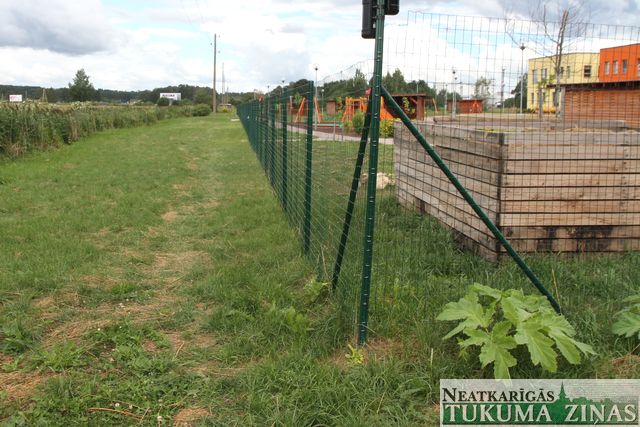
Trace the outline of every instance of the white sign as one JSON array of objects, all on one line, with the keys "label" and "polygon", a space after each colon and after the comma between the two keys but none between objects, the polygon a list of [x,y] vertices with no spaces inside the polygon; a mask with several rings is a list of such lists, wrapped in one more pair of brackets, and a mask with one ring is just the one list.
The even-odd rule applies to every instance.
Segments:
[{"label": "white sign", "polygon": [[166,98],[175,101],[180,101],[181,99],[181,93],[160,93],[160,98]]},{"label": "white sign", "polygon": [[9,101],[12,102],[22,102],[23,100],[23,96],[21,95],[9,95]]},{"label": "white sign", "polygon": [[476,426],[480,425],[501,426],[531,426],[535,425],[572,426],[640,426],[640,381],[623,379],[613,380],[580,379],[480,380],[462,380],[442,379],[440,383],[440,426]]}]

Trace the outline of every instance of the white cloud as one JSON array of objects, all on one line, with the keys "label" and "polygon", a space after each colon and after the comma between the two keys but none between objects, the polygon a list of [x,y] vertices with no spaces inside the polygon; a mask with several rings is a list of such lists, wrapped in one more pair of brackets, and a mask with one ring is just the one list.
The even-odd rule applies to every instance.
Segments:
[{"label": "white cloud", "polygon": [[[71,80],[77,69],[84,67],[96,87],[119,89],[146,89],[179,83],[211,85],[213,60],[211,42],[214,33],[218,34],[218,79],[221,80],[221,63],[225,62],[225,76],[230,90],[266,89],[267,85],[276,86],[284,78],[287,82],[316,76],[311,64],[318,64],[319,78],[337,73],[355,63],[368,60],[373,57],[373,41],[360,39],[361,2],[337,0],[240,0],[233,2],[218,0],[141,0],[125,2],[118,0],[0,0],[0,16],[5,24],[0,29],[0,75],[3,83],[63,86]],[[420,13],[407,16],[406,11],[417,10],[462,15],[502,16],[506,0],[457,0],[402,0],[400,16],[388,17],[387,69],[402,68],[408,79],[423,78],[429,81],[449,82],[452,66],[460,69],[459,78],[471,81],[486,70],[508,69],[508,82],[516,81],[520,67],[520,51],[507,40],[490,39],[486,34],[476,42],[481,46],[474,50],[467,41],[447,40],[441,29],[408,20],[423,17]],[[632,21],[638,17],[636,2],[631,0],[614,0],[604,3],[588,0],[602,18]],[[525,2],[510,2],[519,14],[526,10]],[[489,78],[498,78],[495,70]],[[534,52],[525,51],[526,58]]]},{"label": "white cloud", "polygon": [[2,22],[0,29],[0,46],[25,47],[48,50],[71,55],[80,55],[93,53],[109,49],[113,31],[101,16],[104,15],[104,10],[99,0],[70,1],[66,0],[44,0],[12,1],[2,0],[0,4],[0,15]]}]

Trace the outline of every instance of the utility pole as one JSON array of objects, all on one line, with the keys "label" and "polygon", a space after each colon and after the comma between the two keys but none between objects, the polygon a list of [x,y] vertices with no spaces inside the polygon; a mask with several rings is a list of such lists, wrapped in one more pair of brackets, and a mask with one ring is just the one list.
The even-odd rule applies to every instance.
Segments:
[{"label": "utility pole", "polygon": [[217,51],[217,34],[214,34],[214,40],[213,44],[214,54],[213,78],[213,87],[212,108],[214,115],[217,111],[216,104],[217,106],[216,97],[216,73]]},{"label": "utility pole", "polygon": [[523,107],[524,85],[524,55],[523,57],[525,46],[523,42],[520,47],[521,53],[521,62],[520,95],[520,114],[523,114]]},{"label": "utility pole", "polygon": [[456,89],[455,85],[456,81],[456,70],[454,67],[452,70],[452,106],[451,117],[452,119],[456,119]]},{"label": "utility pole", "polygon": [[501,74],[501,99],[500,97],[501,110],[504,111],[504,93],[505,85],[504,81],[505,73],[505,69],[503,66]]}]

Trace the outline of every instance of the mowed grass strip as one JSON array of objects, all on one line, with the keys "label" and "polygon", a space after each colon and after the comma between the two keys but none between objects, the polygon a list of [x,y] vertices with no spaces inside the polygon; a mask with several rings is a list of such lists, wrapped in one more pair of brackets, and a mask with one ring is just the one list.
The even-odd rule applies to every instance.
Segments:
[{"label": "mowed grass strip", "polygon": [[[302,257],[299,242],[282,214],[239,124],[226,114],[215,118],[179,119],[144,128],[103,132],[60,150],[38,153],[0,165],[0,334],[0,420],[6,424],[137,425],[177,424],[196,425],[301,425],[324,424],[377,425],[422,423],[435,417],[425,393],[432,381],[400,359],[372,357],[367,366],[350,366],[345,356],[348,351],[336,326],[337,311],[324,285],[314,282],[313,267]],[[389,353],[383,344],[380,355]]]},{"label": "mowed grass strip", "polygon": [[[379,229],[379,238],[412,240],[418,229],[438,240],[425,248],[438,271],[394,283],[397,272],[378,271],[394,292],[379,297],[371,343],[361,352],[349,350],[340,323],[341,311],[325,284],[315,281],[315,269],[301,254],[300,243],[281,210],[238,122],[223,113],[214,118],[180,119],[144,128],[103,132],[63,149],[35,154],[0,165],[0,421],[10,425],[317,425],[436,425],[439,378],[488,376],[471,354],[462,359],[455,343],[439,340],[451,326],[433,321],[438,310],[474,280],[505,286],[521,282],[517,272],[507,265],[498,268],[456,251],[447,233],[430,220],[407,214],[386,199],[380,206],[390,227]],[[561,284],[570,283],[590,296],[570,314],[585,339],[592,335],[601,354],[579,368],[564,366],[557,376],[586,377],[637,377],[639,369],[631,340],[615,342],[602,319],[607,308],[591,306],[599,297],[610,310],[616,291],[627,294],[634,280],[620,274],[638,263],[635,255],[564,262],[545,257],[535,261],[538,268],[555,274]],[[525,362],[517,371],[518,376],[544,377],[549,375]],[[425,288],[409,286],[415,279],[428,282]],[[383,244],[378,246],[380,255],[392,256]]]}]

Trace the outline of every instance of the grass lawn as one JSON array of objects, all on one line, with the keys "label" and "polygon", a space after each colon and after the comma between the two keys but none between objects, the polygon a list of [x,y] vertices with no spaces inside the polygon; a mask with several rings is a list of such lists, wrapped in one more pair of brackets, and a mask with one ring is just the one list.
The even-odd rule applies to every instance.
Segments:
[{"label": "grass lawn", "polygon": [[[379,290],[373,294],[372,335],[363,364],[353,363],[342,323],[345,308],[315,278],[327,276],[302,255],[299,237],[290,225],[299,213],[284,215],[239,123],[222,113],[215,118],[176,119],[148,127],[103,132],[58,150],[32,154],[15,161],[0,162],[0,424],[14,425],[346,425],[351,426],[436,425],[439,378],[490,376],[490,370],[481,368],[475,357],[461,358],[455,343],[439,340],[452,326],[433,321],[442,304],[460,296],[473,280],[497,286],[527,286],[511,265],[495,266],[455,249],[449,235],[431,220],[401,211],[389,197],[381,197],[379,245]],[[556,377],[638,377],[640,370],[632,340],[616,340],[608,330],[620,298],[637,289],[637,254],[564,260],[542,257],[531,260],[546,281],[558,280],[561,300],[570,307],[569,316],[583,341],[593,344],[599,354],[578,367],[562,364]],[[547,377],[540,369],[522,362],[512,373],[518,377]],[[328,234],[341,227],[337,210],[326,223],[315,226]],[[424,244],[424,258],[407,261],[409,243]],[[420,265],[420,271],[393,268],[394,263]],[[331,173],[318,181],[333,192]],[[325,257],[317,242],[311,256],[316,260]],[[328,154],[324,161],[343,173]]]}]

